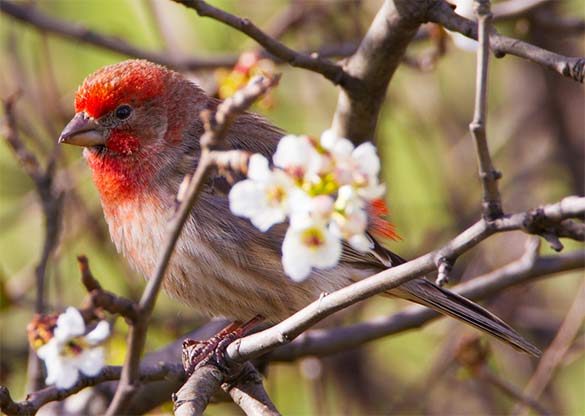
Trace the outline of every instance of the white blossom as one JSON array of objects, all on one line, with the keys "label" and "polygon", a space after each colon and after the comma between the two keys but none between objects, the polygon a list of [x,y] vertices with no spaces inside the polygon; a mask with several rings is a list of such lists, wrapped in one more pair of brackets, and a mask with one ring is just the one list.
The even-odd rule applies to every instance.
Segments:
[{"label": "white blossom", "polygon": [[342,248],[340,239],[329,230],[325,222],[316,220],[310,215],[299,214],[291,218],[291,223],[284,240],[282,248],[282,260],[285,273],[295,281],[302,281],[308,277],[313,267],[324,269],[333,267],[338,263]]},{"label": "white blossom", "polygon": [[88,376],[96,376],[105,364],[105,351],[100,345],[110,334],[109,324],[105,321],[100,321],[93,330],[83,337],[86,329],[82,316],[77,309],[70,307],[63,314],[59,315],[52,338],[37,350],[37,354],[45,363],[47,371],[46,384],[54,384],[59,388],[69,388],[77,382],[80,372]]},{"label": "white blossom", "polygon": [[326,169],[326,161],[315,149],[308,136],[304,136],[286,135],[280,139],[277,149],[273,157],[273,162],[275,166],[284,170],[295,179],[300,180],[305,179],[314,180],[321,170]]},{"label": "white blossom", "polygon": [[334,175],[340,185],[351,185],[355,187],[360,195],[368,200],[376,199],[382,196],[385,191],[385,186],[379,182],[380,163],[375,146],[371,143],[367,142],[360,145],[356,148],[348,139],[337,137],[328,129],[321,137],[321,145],[326,149],[331,152],[335,161]]},{"label": "white blossom", "polygon": [[289,226],[282,245],[282,262],[285,273],[295,281],[302,281],[310,275],[313,268],[324,269],[334,267],[341,257],[343,239],[356,250],[366,252],[373,248],[373,241],[367,233],[368,221],[368,207],[371,201],[382,196],[385,191],[384,185],[379,182],[380,164],[375,146],[368,142],[355,147],[350,140],[339,137],[329,130],[324,132],[319,140],[306,136],[287,135],[282,138],[273,157],[274,168],[270,168],[268,160],[259,154],[253,155],[250,160],[248,178],[233,186],[229,196],[231,210],[235,214],[250,219],[253,224],[262,231],[268,230],[273,224],[289,220]]},{"label": "white blossom", "polygon": [[256,153],[250,158],[248,175],[248,179],[239,182],[233,186],[229,194],[230,209],[236,215],[249,218],[254,225],[263,232],[267,230],[273,225],[284,221],[289,211],[289,196],[294,187],[294,181],[284,172],[280,170],[270,170],[267,159]]}]

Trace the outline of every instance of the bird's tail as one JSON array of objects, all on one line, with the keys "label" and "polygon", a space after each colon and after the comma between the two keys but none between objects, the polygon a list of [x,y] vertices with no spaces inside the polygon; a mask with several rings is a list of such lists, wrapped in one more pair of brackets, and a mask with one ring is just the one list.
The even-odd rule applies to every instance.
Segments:
[{"label": "bird's tail", "polygon": [[538,357],[542,354],[540,350],[525,339],[506,323],[496,316],[477,304],[457,294],[442,288],[425,279],[414,279],[392,290],[388,294],[409,300],[428,307],[438,312],[451,316],[495,337],[519,350]]}]

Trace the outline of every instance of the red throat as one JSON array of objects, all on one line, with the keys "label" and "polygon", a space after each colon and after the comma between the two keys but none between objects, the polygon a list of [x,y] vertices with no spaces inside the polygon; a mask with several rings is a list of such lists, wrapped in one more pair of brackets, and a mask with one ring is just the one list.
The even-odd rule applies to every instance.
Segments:
[{"label": "red throat", "polygon": [[[135,199],[141,198],[146,193],[148,183],[154,172],[154,170],[150,164],[139,162],[146,159],[138,156],[124,156],[108,153],[102,154],[92,151],[87,151],[86,156],[88,164],[92,171],[93,176],[93,180],[100,194],[103,206],[106,211],[110,208]],[[118,145],[127,147],[119,150],[128,151],[130,144],[126,142],[122,142]]]}]

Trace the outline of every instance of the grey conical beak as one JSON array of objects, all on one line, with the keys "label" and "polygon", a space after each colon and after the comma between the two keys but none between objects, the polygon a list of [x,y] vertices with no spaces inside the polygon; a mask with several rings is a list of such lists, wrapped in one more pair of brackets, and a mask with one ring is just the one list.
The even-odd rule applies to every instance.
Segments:
[{"label": "grey conical beak", "polygon": [[63,130],[59,138],[58,142],[74,145],[87,147],[91,146],[104,145],[106,140],[104,129],[93,119],[89,117],[83,112],[78,112]]}]

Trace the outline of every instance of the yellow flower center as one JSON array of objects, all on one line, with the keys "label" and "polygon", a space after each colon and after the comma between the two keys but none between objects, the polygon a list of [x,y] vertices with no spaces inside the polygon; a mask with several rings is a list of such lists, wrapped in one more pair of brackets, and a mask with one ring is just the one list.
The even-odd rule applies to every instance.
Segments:
[{"label": "yellow flower center", "polygon": [[269,202],[270,202],[274,205],[281,205],[286,197],[286,190],[281,186],[276,186],[272,187],[268,190],[267,194],[267,198]]},{"label": "yellow flower center", "polygon": [[325,237],[322,231],[319,228],[313,227],[307,229],[302,232],[301,237],[301,241],[303,244],[311,249],[316,250],[325,243]]}]

